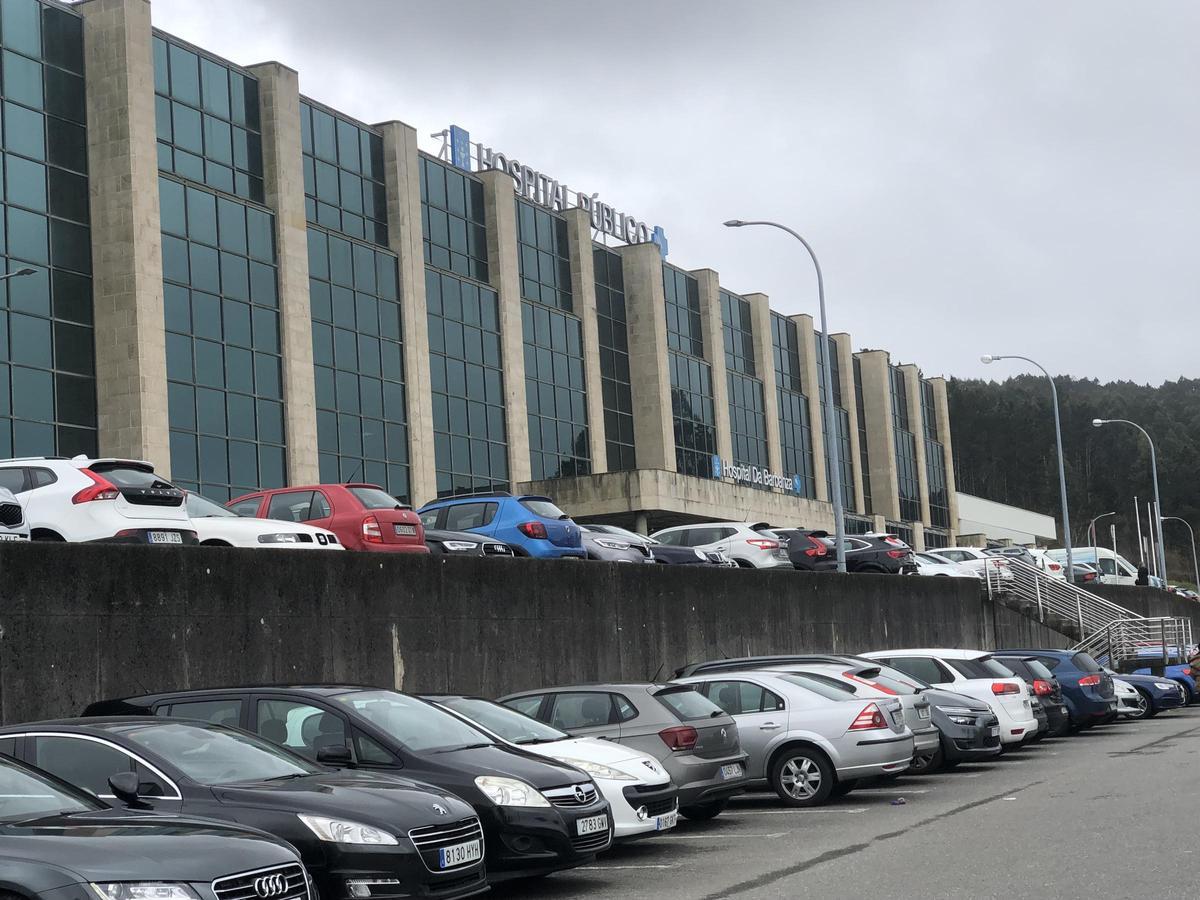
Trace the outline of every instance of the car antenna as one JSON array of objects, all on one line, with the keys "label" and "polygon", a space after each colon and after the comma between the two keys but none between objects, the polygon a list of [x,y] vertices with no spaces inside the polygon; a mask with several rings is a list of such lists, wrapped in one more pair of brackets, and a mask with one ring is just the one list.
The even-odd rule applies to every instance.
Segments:
[{"label": "car antenna", "polygon": [[654,673],[652,677],[648,679],[650,683],[656,683],[659,675],[661,674],[664,667],[666,663],[660,663],[659,667]]},{"label": "car antenna", "polygon": [[[356,475],[360,475],[362,471],[363,465],[363,460],[360,459],[356,468],[353,474]],[[354,482],[356,478],[352,477],[348,479],[343,483],[349,484]]]},{"label": "car antenna", "polygon": [[716,645],[717,650],[721,655],[723,659],[727,660],[731,658],[719,645]]}]

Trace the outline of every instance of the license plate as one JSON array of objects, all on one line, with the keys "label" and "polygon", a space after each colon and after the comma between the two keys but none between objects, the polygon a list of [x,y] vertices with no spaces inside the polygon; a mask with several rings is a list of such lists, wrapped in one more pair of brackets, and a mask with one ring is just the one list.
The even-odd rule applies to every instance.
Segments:
[{"label": "license plate", "polygon": [[394,524],[394,533],[399,536],[414,536],[416,533],[416,529],[414,525],[404,524]]},{"label": "license plate", "polygon": [[999,736],[1000,731],[998,727],[991,727],[989,730],[989,736],[994,737]]},{"label": "license plate", "polygon": [[918,714],[920,719],[927,719],[931,718],[931,711],[929,707],[928,707],[918,709]]},{"label": "license plate", "polygon": [[150,531],[148,534],[149,543],[174,544],[182,544],[182,537],[178,532],[155,531]]},{"label": "license plate", "polygon": [[720,770],[720,778],[726,780],[743,777],[743,768],[741,764],[736,763],[722,766]]},{"label": "license plate", "polygon": [[607,831],[608,827],[608,819],[606,815],[600,815],[580,819],[577,822],[577,835],[583,836],[600,832]]},{"label": "license plate", "polygon": [[0,533],[0,542],[8,541],[10,542],[30,540],[29,538],[23,535],[7,533]]},{"label": "license plate", "polygon": [[655,831],[661,831],[670,830],[676,826],[678,819],[678,813],[675,811],[656,817],[655,824]]},{"label": "license plate", "polygon": [[480,840],[476,840],[439,849],[439,868],[444,869],[476,861],[482,858],[482,846]]}]

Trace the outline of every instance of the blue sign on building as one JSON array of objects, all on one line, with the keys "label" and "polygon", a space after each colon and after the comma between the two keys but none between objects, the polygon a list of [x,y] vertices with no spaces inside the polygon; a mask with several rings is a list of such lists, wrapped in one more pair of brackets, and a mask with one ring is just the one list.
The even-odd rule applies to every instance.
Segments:
[{"label": "blue sign on building", "polygon": [[722,461],[719,455],[714,454],[711,458],[712,472],[712,478],[717,479],[721,479],[723,470]]},{"label": "blue sign on building", "polygon": [[466,171],[470,171],[470,149],[469,132],[455,125],[451,125],[450,130],[451,161],[454,166]]},{"label": "blue sign on building", "polygon": [[661,226],[655,226],[652,233],[651,241],[658,246],[661,258],[666,259],[668,252],[668,241],[664,231]]},{"label": "blue sign on building", "polygon": [[803,480],[800,474],[793,475],[792,484],[793,491],[797,494],[803,494]]}]

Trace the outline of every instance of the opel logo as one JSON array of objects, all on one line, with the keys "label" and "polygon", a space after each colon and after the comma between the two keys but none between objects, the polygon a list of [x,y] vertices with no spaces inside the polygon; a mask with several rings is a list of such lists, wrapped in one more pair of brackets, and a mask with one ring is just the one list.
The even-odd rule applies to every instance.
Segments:
[{"label": "opel logo", "polygon": [[444,816],[449,814],[449,811],[445,807],[437,803],[433,803],[432,808],[434,813],[439,816]]},{"label": "opel logo", "polygon": [[285,876],[279,873],[257,877],[253,884],[256,895],[261,898],[275,898],[280,897],[287,893],[287,882]]},{"label": "opel logo", "polygon": [[588,793],[582,785],[576,785],[574,789],[575,798],[580,803],[586,802],[588,795]]}]

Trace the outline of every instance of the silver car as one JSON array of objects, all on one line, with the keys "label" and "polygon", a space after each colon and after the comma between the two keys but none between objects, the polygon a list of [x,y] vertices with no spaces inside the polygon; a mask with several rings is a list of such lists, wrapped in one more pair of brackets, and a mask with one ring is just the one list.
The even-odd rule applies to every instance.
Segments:
[{"label": "silver car", "polygon": [[711,819],[720,813],[731,797],[744,791],[747,783],[746,754],[739,745],[739,730],[733,719],[691,687],[672,684],[638,683],[616,683],[557,687],[508,695],[497,701],[576,737],[603,737],[649,754],[662,764],[678,788],[679,812],[693,820]]},{"label": "silver car", "polygon": [[681,679],[678,683],[692,685],[733,717],[742,736],[742,747],[748,755],[748,772],[751,783],[765,784],[774,790],[786,805],[801,807],[815,806],[847,793],[863,778],[898,774],[908,768],[913,758],[914,742],[911,730],[905,725],[903,708],[898,700],[884,696],[872,699],[860,698],[807,673],[750,671],[725,673]]}]

